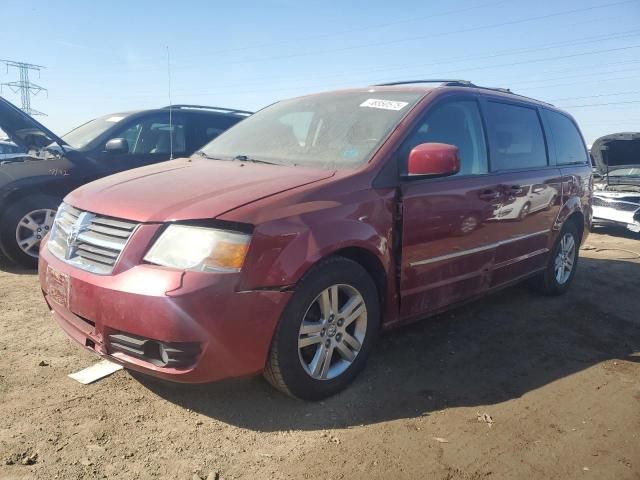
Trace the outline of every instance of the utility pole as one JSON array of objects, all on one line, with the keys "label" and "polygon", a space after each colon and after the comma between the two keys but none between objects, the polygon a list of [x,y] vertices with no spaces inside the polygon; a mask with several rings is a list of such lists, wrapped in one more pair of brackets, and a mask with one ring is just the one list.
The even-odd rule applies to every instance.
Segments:
[{"label": "utility pole", "polygon": [[39,75],[41,69],[46,67],[33,64],[0,59],[0,63],[4,63],[8,74],[9,67],[15,67],[19,72],[20,81],[9,82],[0,84],[0,93],[3,86],[7,87],[15,93],[20,92],[21,98],[22,110],[29,115],[47,115],[39,111],[31,108],[31,95],[37,95],[41,92],[46,92],[47,89],[31,82],[29,78],[29,70],[37,71]]}]

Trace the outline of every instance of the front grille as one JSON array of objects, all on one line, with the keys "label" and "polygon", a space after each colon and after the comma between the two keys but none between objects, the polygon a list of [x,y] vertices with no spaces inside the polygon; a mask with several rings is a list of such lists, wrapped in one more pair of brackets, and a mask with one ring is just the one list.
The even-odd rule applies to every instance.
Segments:
[{"label": "front grille", "polygon": [[195,363],[197,357],[200,352],[200,347],[198,343],[192,342],[179,342],[167,343],[123,332],[118,332],[108,336],[110,353],[120,352],[132,357],[140,359],[160,367],[184,368]]},{"label": "front grille", "polygon": [[63,204],[58,211],[48,244],[49,250],[60,259],[81,269],[100,274],[110,274],[127,242],[138,225],[138,223],[99,215],[79,210],[67,204]]},{"label": "front grille", "polygon": [[625,201],[617,200],[610,200],[602,197],[594,196],[593,199],[593,205],[599,207],[603,207],[612,208],[619,211],[633,212],[640,209],[640,203],[633,203]]}]

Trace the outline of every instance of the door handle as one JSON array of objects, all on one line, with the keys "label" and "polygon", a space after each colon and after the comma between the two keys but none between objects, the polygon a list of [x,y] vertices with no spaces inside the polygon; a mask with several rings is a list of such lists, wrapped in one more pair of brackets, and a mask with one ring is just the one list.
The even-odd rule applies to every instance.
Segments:
[{"label": "door handle", "polygon": [[485,190],[479,194],[479,198],[483,200],[493,200],[498,199],[501,195],[498,191],[492,190]]}]

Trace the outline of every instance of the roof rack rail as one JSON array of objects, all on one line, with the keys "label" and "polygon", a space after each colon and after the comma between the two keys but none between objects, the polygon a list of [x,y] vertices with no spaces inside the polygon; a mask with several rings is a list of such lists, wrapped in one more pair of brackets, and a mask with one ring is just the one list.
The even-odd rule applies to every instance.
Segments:
[{"label": "roof rack rail", "polygon": [[225,113],[231,113],[241,115],[252,115],[254,112],[247,111],[243,110],[235,109],[220,107],[216,107],[199,105],[181,104],[176,104],[168,106],[162,107],[162,109],[195,109],[210,110],[217,111]]},{"label": "roof rack rail", "polygon": [[553,104],[515,93],[507,88],[486,87],[477,85],[467,80],[453,79],[426,79],[422,80],[400,81],[377,84],[372,86],[391,86],[411,84],[430,83],[438,83],[443,85],[441,86],[448,86],[476,88],[484,90],[495,91],[505,93],[532,100],[552,106]]},{"label": "roof rack rail", "polygon": [[476,87],[472,82],[466,80],[456,79],[421,79],[423,80],[400,81],[377,84],[373,86],[391,86],[408,84],[427,83],[439,83],[444,84],[447,86],[463,86]]}]

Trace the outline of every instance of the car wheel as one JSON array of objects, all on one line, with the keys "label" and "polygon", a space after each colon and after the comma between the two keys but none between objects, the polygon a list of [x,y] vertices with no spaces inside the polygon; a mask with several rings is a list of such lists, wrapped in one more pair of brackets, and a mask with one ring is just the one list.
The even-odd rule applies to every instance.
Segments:
[{"label": "car wheel", "polygon": [[39,247],[41,240],[51,229],[59,203],[57,199],[45,196],[34,196],[20,199],[9,206],[0,219],[0,239],[3,251],[10,260],[24,267],[33,268],[37,266]]},{"label": "car wheel", "polygon": [[524,204],[518,215],[518,219],[521,220],[525,218],[529,213],[531,205],[529,202],[528,202]]},{"label": "car wheel", "polygon": [[380,302],[375,284],[364,268],[356,262],[340,257],[331,257],[313,268],[297,285],[293,296],[282,316],[273,339],[264,375],[273,386],[291,396],[306,400],[319,400],[335,394],[346,387],[364,367],[378,332],[380,321]]},{"label": "car wheel", "polygon": [[574,278],[578,263],[579,237],[578,231],[574,223],[570,221],[565,223],[551,251],[547,265],[543,273],[532,279],[533,286],[539,291],[548,295],[560,295],[566,292],[569,288]]},{"label": "car wheel", "polygon": [[460,222],[455,231],[455,234],[459,236],[470,234],[478,228],[480,224],[480,217],[476,214],[472,214],[463,218]]}]

